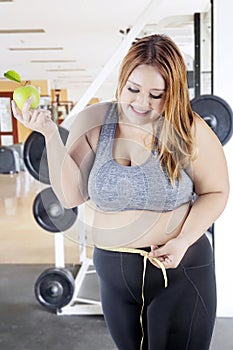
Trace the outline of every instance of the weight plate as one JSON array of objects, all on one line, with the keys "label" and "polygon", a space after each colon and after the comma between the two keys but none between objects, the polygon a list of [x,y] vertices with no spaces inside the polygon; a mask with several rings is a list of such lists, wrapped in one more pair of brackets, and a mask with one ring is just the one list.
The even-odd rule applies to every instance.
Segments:
[{"label": "weight plate", "polygon": [[[43,135],[39,132],[33,131],[29,136],[25,142],[23,154],[24,160],[25,165],[31,175],[39,181],[46,184],[50,184],[49,173],[47,159],[47,155],[45,145],[45,140]],[[58,129],[62,140],[65,145],[66,141],[68,136],[68,131],[65,129],[59,126]]]},{"label": "weight plate", "polygon": [[212,129],[215,133],[219,139],[222,145],[224,145],[228,142],[232,135],[233,131],[233,113],[231,108],[227,102],[221,98],[217,96],[213,95],[201,95],[191,100],[192,109],[202,117]]},{"label": "weight plate", "polygon": [[34,290],[36,298],[39,303],[46,308],[50,310],[58,310],[67,305],[71,300],[73,296],[74,290],[74,279],[72,273],[68,270],[64,268],[49,268],[40,274],[36,281]]},{"label": "weight plate", "polygon": [[39,193],[34,200],[33,205],[33,214],[36,221],[42,228],[48,231],[53,232],[62,232],[70,228],[74,223],[77,217],[78,211],[77,207],[71,209],[67,209],[62,206],[51,187],[48,187]]}]

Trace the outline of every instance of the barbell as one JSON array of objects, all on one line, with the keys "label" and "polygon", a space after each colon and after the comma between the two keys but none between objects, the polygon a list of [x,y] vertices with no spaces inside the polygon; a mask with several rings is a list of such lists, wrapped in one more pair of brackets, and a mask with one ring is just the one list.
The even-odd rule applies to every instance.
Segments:
[{"label": "barbell", "polygon": [[[50,184],[49,172],[47,158],[47,154],[45,144],[45,139],[43,135],[39,132],[33,131],[28,137],[25,142],[23,152],[24,162],[27,169],[32,176],[39,181],[46,184]],[[58,126],[58,130],[60,134],[62,140],[65,145],[68,135],[68,131],[60,126]]]},{"label": "barbell", "polygon": [[[48,187],[39,193],[34,200],[33,205],[33,214],[36,222],[44,229],[51,232],[61,232],[70,228],[75,222],[78,212],[77,207],[69,209],[66,209],[62,206],[51,187]],[[50,184],[49,171],[48,166],[47,155],[44,136],[40,132],[33,131],[29,136],[25,142],[23,152],[24,162],[27,169],[32,176],[37,180],[45,184]],[[68,136],[68,131],[60,126],[58,126],[59,133],[64,144],[65,144]]]},{"label": "barbell", "polygon": [[233,131],[233,113],[231,108],[227,102],[223,99],[217,96],[205,94],[197,97],[191,100],[191,105],[193,110],[200,115],[211,128],[219,139],[222,145],[224,145],[228,142],[232,135]]},{"label": "barbell", "polygon": [[69,209],[64,208],[61,204],[51,187],[47,187],[37,194],[34,200],[33,205],[33,214],[36,221],[42,228],[48,231],[53,232],[63,232],[69,229],[75,222],[77,217],[78,211],[77,207]]},{"label": "barbell", "polygon": [[56,267],[54,268],[49,268],[42,272],[38,277],[35,283],[34,290],[35,296],[37,300],[42,306],[51,311],[58,311],[68,304],[72,299],[74,293],[75,285],[73,274],[69,270],[65,268],[60,268]]}]

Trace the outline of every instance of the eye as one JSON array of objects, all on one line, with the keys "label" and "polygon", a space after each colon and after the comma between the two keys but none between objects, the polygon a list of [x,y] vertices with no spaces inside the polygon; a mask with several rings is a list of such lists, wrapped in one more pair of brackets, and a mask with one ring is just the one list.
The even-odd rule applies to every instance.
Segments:
[{"label": "eye", "polygon": [[128,91],[132,92],[133,93],[137,93],[140,91],[138,89],[134,89],[130,87],[128,87]]},{"label": "eye", "polygon": [[150,93],[150,97],[153,99],[161,99],[163,95],[164,94],[161,94],[157,96],[154,95]]}]

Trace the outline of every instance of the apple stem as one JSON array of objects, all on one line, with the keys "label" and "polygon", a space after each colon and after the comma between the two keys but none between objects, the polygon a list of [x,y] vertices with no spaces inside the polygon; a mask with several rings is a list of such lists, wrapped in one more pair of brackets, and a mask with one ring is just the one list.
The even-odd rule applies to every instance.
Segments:
[{"label": "apple stem", "polygon": [[25,86],[29,84],[31,82],[27,80],[27,82],[26,80],[23,86]]}]

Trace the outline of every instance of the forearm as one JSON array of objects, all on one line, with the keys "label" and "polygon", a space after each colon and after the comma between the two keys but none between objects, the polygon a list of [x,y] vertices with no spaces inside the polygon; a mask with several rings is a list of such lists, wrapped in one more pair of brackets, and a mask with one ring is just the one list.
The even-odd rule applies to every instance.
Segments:
[{"label": "forearm", "polygon": [[228,191],[224,192],[219,192],[204,194],[198,197],[198,198],[193,205],[187,218],[178,237],[184,239],[188,246],[190,246],[204,234],[208,229],[217,219],[223,211],[226,205],[228,196]]},{"label": "forearm", "polygon": [[[93,159],[92,150],[88,142],[85,142],[86,135],[77,130],[75,130],[71,145],[76,144],[75,141],[80,138],[80,135],[84,135],[76,149],[76,154],[79,156],[73,157],[69,148],[69,152],[63,143],[57,126],[51,118],[51,115],[49,111],[42,109],[30,110],[31,100],[29,98],[24,105],[22,111],[18,109],[14,101],[12,101],[12,108],[15,118],[26,127],[30,129],[41,133],[45,138],[50,181],[52,187],[62,205],[67,208],[72,208],[84,202],[87,198],[87,181],[92,159]],[[80,164],[83,164],[87,167],[82,166],[82,172],[80,169]],[[85,157],[89,152],[90,156]]]},{"label": "forearm", "polygon": [[62,141],[57,127],[52,134],[45,136],[45,139],[47,155],[49,171],[50,181],[52,187],[59,200],[63,206],[68,208],[76,206],[83,202],[83,197],[80,190],[81,186],[80,181],[80,171],[77,165],[68,153],[66,148]]}]

